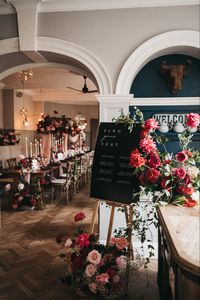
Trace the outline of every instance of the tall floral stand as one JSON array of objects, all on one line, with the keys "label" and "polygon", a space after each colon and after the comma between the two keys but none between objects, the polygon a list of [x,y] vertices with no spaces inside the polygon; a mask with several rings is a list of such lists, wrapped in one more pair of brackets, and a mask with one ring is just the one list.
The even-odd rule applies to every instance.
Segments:
[{"label": "tall floral stand", "polygon": [[49,163],[51,154],[52,141],[51,134],[43,134],[41,135],[42,143],[42,148],[43,156],[47,159],[47,163]]}]

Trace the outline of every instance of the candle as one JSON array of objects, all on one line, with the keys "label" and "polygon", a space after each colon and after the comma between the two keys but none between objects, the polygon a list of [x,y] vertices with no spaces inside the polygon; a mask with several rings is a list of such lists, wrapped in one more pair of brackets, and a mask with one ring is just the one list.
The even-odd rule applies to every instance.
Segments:
[{"label": "candle", "polygon": [[37,154],[40,155],[40,151],[39,142],[37,142]]},{"label": "candle", "polygon": [[[38,154],[37,151],[37,142],[35,142],[35,154],[36,158]],[[37,141],[37,140],[36,139],[36,141]]]},{"label": "candle", "polygon": [[33,155],[32,142],[30,142],[30,157],[34,156]]},{"label": "candle", "polygon": [[26,136],[25,138],[25,153],[26,159],[28,156],[28,141]]},{"label": "candle", "polygon": [[39,146],[39,150],[40,148],[39,152],[42,157],[42,144],[40,142]]}]

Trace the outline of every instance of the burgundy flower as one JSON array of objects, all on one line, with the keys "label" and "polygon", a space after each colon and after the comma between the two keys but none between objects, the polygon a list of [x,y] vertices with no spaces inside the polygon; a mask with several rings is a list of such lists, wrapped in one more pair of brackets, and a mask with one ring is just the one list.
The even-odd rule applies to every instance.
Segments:
[{"label": "burgundy flower", "polygon": [[156,169],[152,168],[147,170],[145,175],[146,179],[149,183],[153,183],[157,182],[161,174],[159,173],[161,172]]},{"label": "burgundy flower", "polygon": [[162,188],[167,190],[171,189],[171,184],[169,181],[166,185],[166,183],[169,179],[171,177],[163,177],[160,183],[160,184]]},{"label": "burgundy flower", "polygon": [[76,222],[81,221],[85,218],[86,218],[85,214],[82,212],[77,213],[74,217],[74,221]]},{"label": "burgundy flower", "polygon": [[79,255],[80,256],[75,256],[73,257],[72,255],[72,262],[73,268],[78,269],[80,269],[82,267],[83,263],[83,258]]},{"label": "burgundy flower", "polygon": [[148,159],[147,163],[150,167],[155,168],[159,167],[161,163],[159,156],[152,152],[148,155]]},{"label": "burgundy flower", "polygon": [[182,152],[178,152],[176,155],[176,159],[180,162],[184,162],[188,160],[188,158],[187,154],[183,151]]},{"label": "burgundy flower", "polygon": [[184,206],[187,207],[193,207],[197,205],[199,203],[195,200],[193,200],[190,196],[188,199],[187,197],[184,203]]}]

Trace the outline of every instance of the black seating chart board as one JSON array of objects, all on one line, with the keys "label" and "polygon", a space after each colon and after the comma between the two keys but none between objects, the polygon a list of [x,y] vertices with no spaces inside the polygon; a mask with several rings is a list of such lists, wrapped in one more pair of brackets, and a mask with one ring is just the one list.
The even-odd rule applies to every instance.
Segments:
[{"label": "black seating chart board", "polygon": [[90,197],[111,201],[128,204],[135,202],[133,198],[133,193],[139,191],[139,182],[133,174],[133,168],[129,164],[129,159],[131,151],[135,148],[138,148],[139,142],[140,125],[136,125],[130,133],[128,127],[123,124],[109,123],[101,123],[99,129],[95,150],[93,163],[91,185],[91,190]]}]

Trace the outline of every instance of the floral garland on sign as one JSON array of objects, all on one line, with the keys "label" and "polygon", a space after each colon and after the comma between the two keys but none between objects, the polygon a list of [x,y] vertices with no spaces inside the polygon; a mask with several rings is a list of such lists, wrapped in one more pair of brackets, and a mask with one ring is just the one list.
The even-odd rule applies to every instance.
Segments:
[{"label": "floral garland on sign", "polygon": [[124,236],[118,236],[112,238],[109,246],[107,246],[97,243],[95,236],[84,231],[82,221],[86,218],[85,213],[81,212],[75,215],[74,220],[76,222],[81,222],[74,236],[66,238],[62,235],[57,236],[56,240],[59,245],[61,245],[61,250],[59,256],[64,259],[66,266],[66,273],[65,277],[61,279],[62,283],[73,287],[79,296],[86,296],[87,292],[90,292],[106,299],[115,299],[126,293],[126,270],[127,258],[126,260],[128,242]]}]

